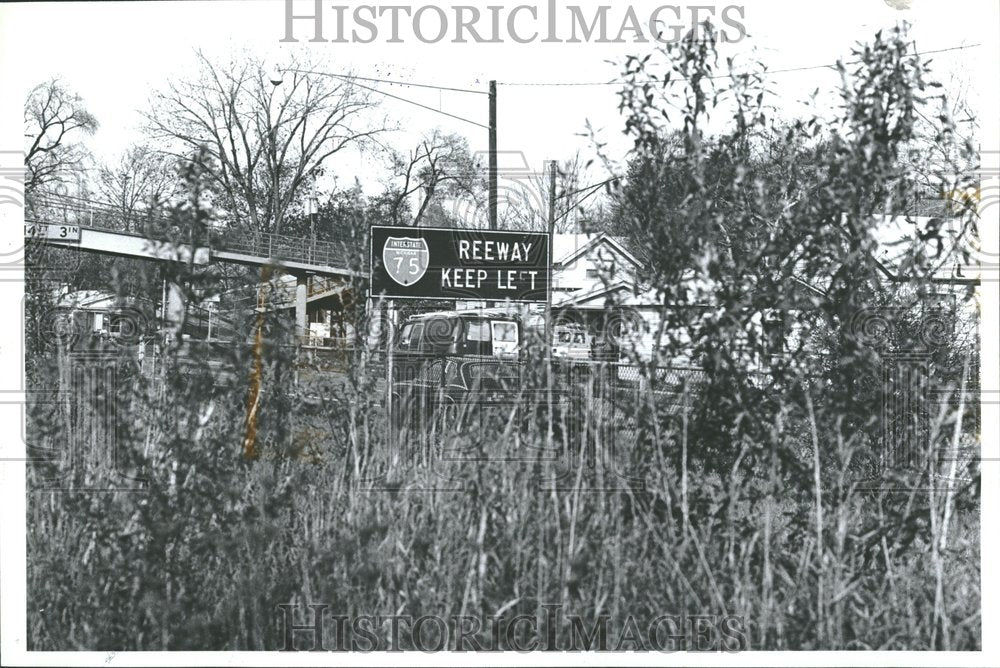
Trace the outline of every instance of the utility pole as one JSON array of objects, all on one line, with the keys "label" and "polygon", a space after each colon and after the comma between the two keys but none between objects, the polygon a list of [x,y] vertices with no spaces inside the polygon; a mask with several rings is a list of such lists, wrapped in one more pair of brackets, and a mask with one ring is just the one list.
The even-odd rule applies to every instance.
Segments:
[{"label": "utility pole", "polygon": [[545,342],[546,378],[547,390],[546,394],[547,410],[547,422],[546,447],[551,451],[553,435],[553,392],[554,388],[552,363],[553,337],[552,306],[553,250],[554,241],[556,196],[555,192],[556,182],[556,161],[552,160],[549,164],[550,168],[549,191],[548,230],[549,234],[547,267],[549,274],[545,312]]},{"label": "utility pole", "polygon": [[489,229],[494,230],[498,229],[497,218],[497,127],[496,100],[496,80],[489,80],[489,103],[489,191]]},{"label": "utility pole", "polygon": [[[488,215],[489,229],[494,230],[498,229],[497,210],[498,190],[497,175],[497,127],[496,104],[496,80],[490,80],[488,96],[489,108],[489,119],[488,123],[489,139],[488,151],[489,155],[488,182]],[[487,308],[495,306],[494,302],[486,300],[485,304]]]},{"label": "utility pole", "polygon": [[[548,229],[549,238],[548,251],[548,268],[552,273],[553,247],[555,230],[556,186],[556,177],[557,163],[553,159],[549,164],[549,188]],[[547,297],[545,320],[545,334],[547,354],[551,355],[552,343],[552,295],[551,272]]]}]

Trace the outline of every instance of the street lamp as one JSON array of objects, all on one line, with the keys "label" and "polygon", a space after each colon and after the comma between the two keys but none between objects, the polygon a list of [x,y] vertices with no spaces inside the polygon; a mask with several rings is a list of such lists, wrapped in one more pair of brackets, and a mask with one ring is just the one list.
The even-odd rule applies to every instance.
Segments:
[{"label": "street lamp", "polygon": [[283,83],[283,71],[279,68],[276,67],[269,71],[268,77],[271,84],[276,87]]}]

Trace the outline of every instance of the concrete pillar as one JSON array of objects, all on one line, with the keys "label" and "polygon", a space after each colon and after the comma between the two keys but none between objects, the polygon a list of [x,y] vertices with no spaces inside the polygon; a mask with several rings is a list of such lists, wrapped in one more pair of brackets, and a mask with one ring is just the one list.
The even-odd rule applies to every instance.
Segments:
[{"label": "concrete pillar", "polygon": [[165,288],[164,317],[164,324],[167,341],[180,340],[185,308],[185,304],[183,292],[180,286],[175,282],[167,280]]},{"label": "concrete pillar", "polygon": [[295,305],[295,310],[296,326],[295,331],[296,335],[300,341],[304,341],[308,331],[307,312],[307,277],[302,275],[296,276]]}]

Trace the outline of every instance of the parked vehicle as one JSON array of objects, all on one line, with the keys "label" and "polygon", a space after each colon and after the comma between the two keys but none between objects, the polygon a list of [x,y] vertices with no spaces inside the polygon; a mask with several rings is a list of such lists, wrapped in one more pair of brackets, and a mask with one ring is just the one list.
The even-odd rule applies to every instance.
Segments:
[{"label": "parked vehicle", "polygon": [[404,354],[445,355],[462,356],[475,355],[510,359],[518,356],[521,340],[521,324],[518,318],[502,312],[478,311],[455,311],[451,312],[438,312],[412,316],[406,320],[402,327],[395,351]]},{"label": "parked vehicle", "polygon": [[396,398],[396,420],[407,416],[413,421],[415,413],[432,414],[435,405],[456,406],[471,402],[505,402],[515,397],[522,381],[523,364],[519,360],[522,337],[522,326],[519,318],[503,311],[476,310],[437,312],[410,316],[403,324],[393,350],[393,391]]},{"label": "parked vehicle", "polygon": [[[495,418],[502,424],[513,416],[525,423],[535,421],[544,422],[547,409],[553,410],[553,433],[561,439],[564,429],[574,430],[585,423],[584,414],[605,415],[608,401],[603,390],[588,392],[586,388],[601,381],[595,374],[605,374],[596,366],[589,364],[592,340],[582,325],[557,325],[554,329],[554,356],[558,358],[551,385],[546,384],[544,364],[526,364],[527,329],[520,317],[501,310],[476,310],[472,311],[444,311],[410,316],[403,323],[393,347],[393,383],[392,424],[411,433],[426,434],[433,424],[453,427],[475,418],[482,427]],[[533,331],[538,329],[538,323],[529,323]]]},{"label": "parked vehicle", "polygon": [[553,329],[553,342],[552,355],[558,358],[580,359],[585,360],[590,358],[592,345],[591,337],[583,327],[578,325],[559,325]]}]

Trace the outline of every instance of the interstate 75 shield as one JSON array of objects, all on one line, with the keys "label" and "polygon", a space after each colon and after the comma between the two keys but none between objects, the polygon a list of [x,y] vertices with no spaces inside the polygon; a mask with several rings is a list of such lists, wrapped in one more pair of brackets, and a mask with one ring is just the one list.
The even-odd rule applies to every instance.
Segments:
[{"label": "interstate 75 shield", "polygon": [[429,260],[429,252],[426,242],[423,238],[395,237],[388,237],[383,248],[383,261],[387,275],[402,286],[412,285],[423,277],[427,269]]}]

